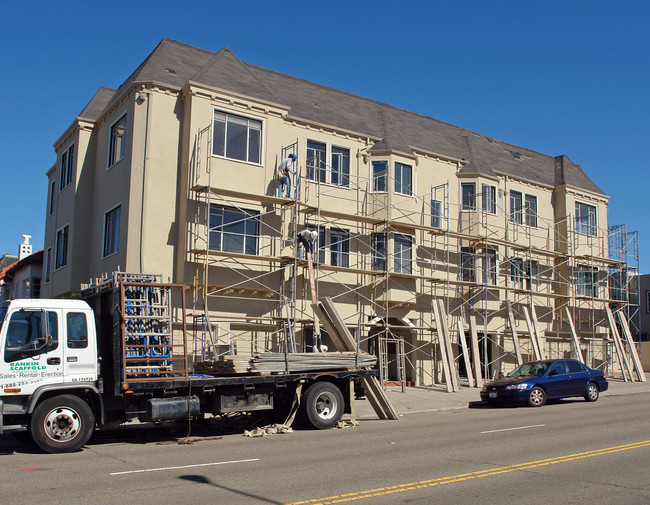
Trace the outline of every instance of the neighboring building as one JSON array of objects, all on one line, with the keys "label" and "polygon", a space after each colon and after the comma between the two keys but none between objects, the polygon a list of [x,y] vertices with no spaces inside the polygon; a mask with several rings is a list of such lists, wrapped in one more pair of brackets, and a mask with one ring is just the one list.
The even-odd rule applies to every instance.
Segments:
[{"label": "neighboring building", "polygon": [[[608,198],[568,156],[548,156],[398,108],[239,61],[228,47],[215,53],[165,39],[117,90],[102,87],[54,145],[58,159],[49,171],[43,281],[43,296],[72,296],[90,279],[114,271],[161,273],[175,283],[184,283],[192,322],[204,327],[207,320],[218,340],[213,348],[241,352],[283,348],[285,320],[296,322],[298,348],[309,349],[313,325],[305,262],[295,259],[295,235],[304,225],[318,231],[317,296],[330,296],[363,347],[381,355],[383,378],[428,385],[441,379],[438,339],[431,302],[444,299],[455,356],[459,356],[458,323],[463,333],[475,319],[483,374],[491,375],[512,368],[517,357],[509,321],[509,301],[524,359],[535,355],[526,318],[538,328],[542,356],[574,354],[567,310],[582,339],[581,348],[589,365],[607,367],[612,363],[604,306],[628,303],[625,289],[611,295],[626,265],[609,257]],[[277,198],[277,166],[290,152],[298,155],[298,177],[293,177],[293,199]],[[466,373],[463,359],[458,359],[461,374]]]},{"label": "neighboring building", "polygon": [[650,274],[645,274],[638,277],[639,281],[639,314],[640,340],[646,341],[650,341]]},{"label": "neighboring building", "polygon": [[32,254],[32,245],[29,243],[30,235],[23,235],[23,241],[19,246],[19,254],[16,261],[15,261],[0,271],[0,301],[9,300],[19,298],[40,298],[41,277],[43,269],[43,251],[40,250]]}]

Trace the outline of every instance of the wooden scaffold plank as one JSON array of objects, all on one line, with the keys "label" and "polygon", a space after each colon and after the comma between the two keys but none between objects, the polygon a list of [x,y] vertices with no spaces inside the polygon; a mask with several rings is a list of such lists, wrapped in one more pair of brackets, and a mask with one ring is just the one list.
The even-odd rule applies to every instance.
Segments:
[{"label": "wooden scaffold plank", "polygon": [[455,391],[459,390],[459,378],[454,355],[451,343],[451,337],[449,330],[446,311],[445,313],[444,303],[442,299],[437,299],[439,310],[441,316],[442,326],[447,353],[447,357],[450,367],[450,372],[453,386]]},{"label": "wooden scaffold plank", "polygon": [[540,350],[538,349],[535,334],[535,328],[531,320],[528,308],[524,305],[523,309],[526,322],[528,329],[531,342],[531,346],[536,360],[542,360]]},{"label": "wooden scaffold plank", "polygon": [[446,387],[448,392],[453,392],[454,390],[453,382],[451,378],[450,365],[447,356],[447,350],[444,339],[442,320],[440,315],[438,306],[435,300],[432,303],[432,309],[436,325],[436,330],[442,360],[444,378],[445,378]]},{"label": "wooden scaffold plank", "polygon": [[582,363],[585,363],[580,346],[580,342],[577,334],[575,328],[572,317],[570,312],[569,307],[565,307],[567,318],[571,331],[574,345],[574,349],[578,360]]},{"label": "wooden scaffold plank", "polygon": [[474,387],[475,383],[473,379],[473,375],[471,365],[467,344],[465,338],[465,333],[462,322],[460,319],[457,321],[458,333],[458,339],[461,345],[463,356],[469,387]]},{"label": "wooden scaffold plank", "polygon": [[508,318],[510,326],[513,342],[513,346],[515,351],[517,367],[524,363],[523,362],[520,347],[518,335],[516,328],[516,324],[513,311],[511,302],[506,300],[506,305],[508,314]]},{"label": "wooden scaffold plank", "polygon": [[615,345],[615,349],[618,359],[619,365],[621,369],[625,382],[634,381],[625,353],[612,312],[610,307],[606,305],[606,312],[613,341]]},{"label": "wooden scaffold plank", "polygon": [[639,381],[643,382],[647,381],[642,365],[641,361],[637,352],[630,330],[628,322],[623,311],[619,310],[617,313],[623,330],[623,334],[629,346],[633,364]]},{"label": "wooden scaffold plank", "polygon": [[470,332],[472,351],[472,358],[473,364],[476,383],[478,388],[483,380],[481,368],[481,363],[477,330],[475,314],[470,314],[469,318]]},{"label": "wooden scaffold plank", "polygon": [[537,316],[535,307],[533,303],[531,303],[531,315],[533,326],[535,330],[535,339],[540,359],[547,359],[546,346],[546,340],[541,331]]}]

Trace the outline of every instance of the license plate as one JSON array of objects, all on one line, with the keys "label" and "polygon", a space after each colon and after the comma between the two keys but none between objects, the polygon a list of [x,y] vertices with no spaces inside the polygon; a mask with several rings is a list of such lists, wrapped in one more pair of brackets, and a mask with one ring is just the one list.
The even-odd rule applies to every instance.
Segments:
[{"label": "license plate", "polygon": [[497,393],[495,392],[490,392],[489,394],[489,398],[497,398]]}]

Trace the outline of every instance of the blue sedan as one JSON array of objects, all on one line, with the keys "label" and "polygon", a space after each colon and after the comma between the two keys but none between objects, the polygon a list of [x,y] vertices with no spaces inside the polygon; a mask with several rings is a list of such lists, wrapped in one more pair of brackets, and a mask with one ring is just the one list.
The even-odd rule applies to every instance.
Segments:
[{"label": "blue sedan", "polygon": [[520,366],[506,376],[487,383],[481,391],[481,399],[485,402],[491,403],[502,402],[525,402],[534,407],[539,407],[545,404],[548,399],[557,399],[569,397],[583,397],[590,402],[594,402],[598,399],[599,393],[608,390],[608,384],[603,371],[592,369],[574,359],[559,359],[529,362]]}]

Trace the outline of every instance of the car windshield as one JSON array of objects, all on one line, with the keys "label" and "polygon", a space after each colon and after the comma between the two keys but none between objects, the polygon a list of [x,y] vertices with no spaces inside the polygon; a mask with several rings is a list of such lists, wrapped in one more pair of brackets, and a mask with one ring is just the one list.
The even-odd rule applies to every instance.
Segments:
[{"label": "car windshield", "polygon": [[548,369],[548,363],[542,362],[536,362],[532,363],[526,363],[520,366],[507,375],[510,377],[531,376],[536,376],[538,377],[544,375]]}]

